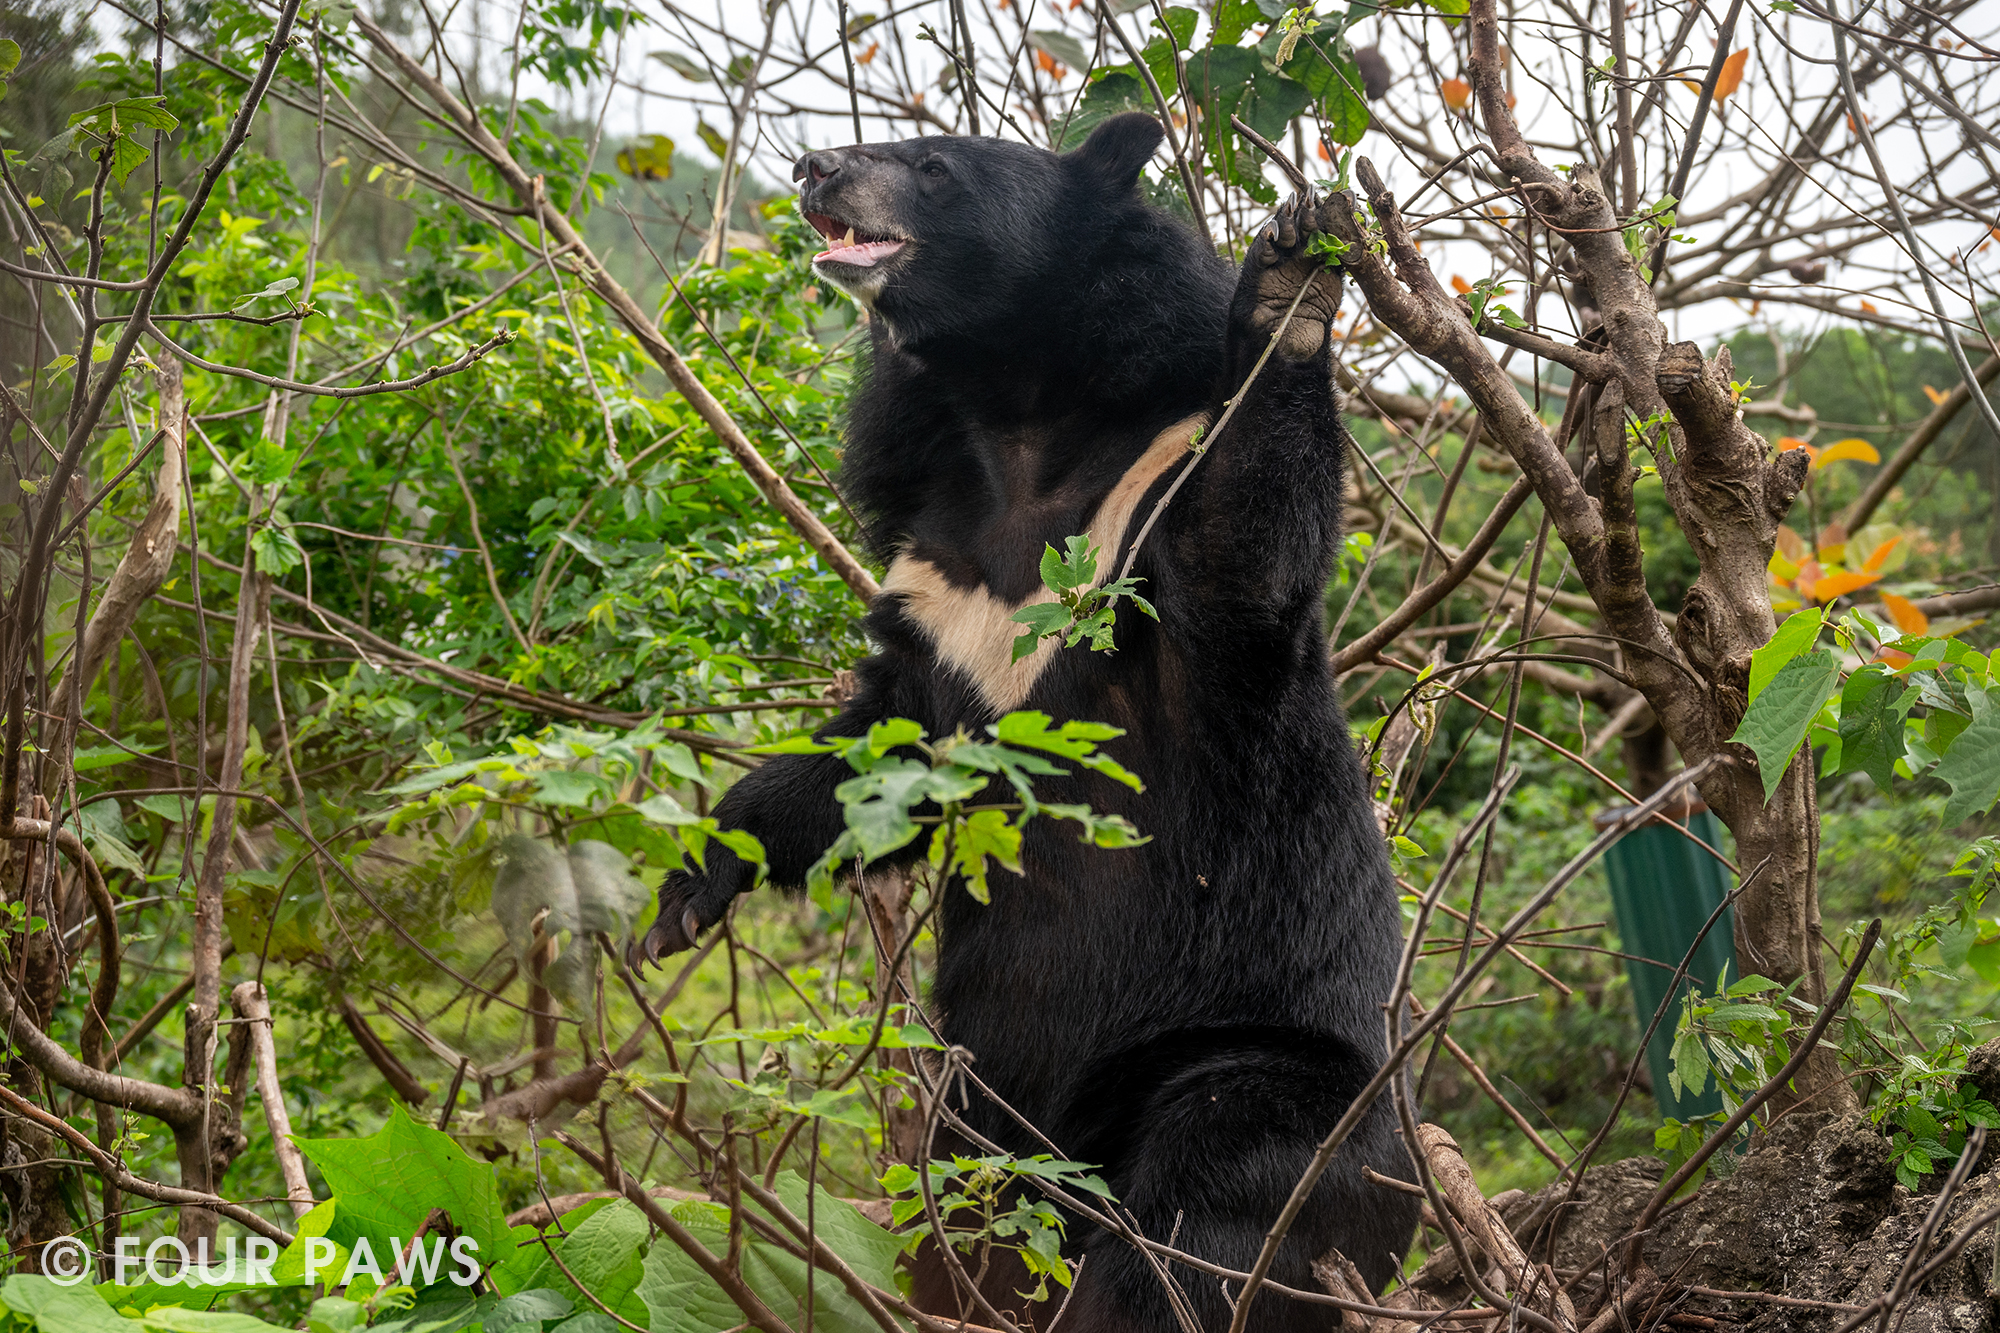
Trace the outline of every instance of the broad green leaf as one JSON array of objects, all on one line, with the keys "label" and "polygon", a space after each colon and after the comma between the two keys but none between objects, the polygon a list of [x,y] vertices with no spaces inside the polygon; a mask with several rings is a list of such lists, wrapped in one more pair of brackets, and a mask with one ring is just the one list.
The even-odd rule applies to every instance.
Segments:
[{"label": "broad green leaf", "polygon": [[1905,756],[1903,714],[1894,707],[1905,691],[1901,682],[1879,665],[1871,665],[1851,674],[1841,690],[1839,773],[1866,772],[1884,794],[1890,791],[1895,762]]},{"label": "broad green leaf", "polygon": [[1976,974],[1989,983],[2000,984],[2000,936],[1974,943],[1966,952],[1966,963]]},{"label": "broad green leaf", "polygon": [[159,1306],[143,1314],[139,1322],[148,1330],[158,1330],[162,1333],[288,1333],[285,1329],[247,1314],[231,1311],[190,1309],[171,1306]]},{"label": "broad green leaf", "polygon": [[256,529],[249,538],[259,569],[275,578],[280,578],[305,562],[305,554],[288,527],[275,523],[268,523]]},{"label": "broad green leaf", "polygon": [[[716,1333],[742,1325],[744,1315],[671,1238],[662,1238],[648,1251],[638,1294],[648,1309],[650,1333]],[[865,1282],[895,1291],[895,1262],[907,1239],[869,1222],[852,1206],[817,1188],[813,1194],[812,1222],[815,1231]],[[746,1284],[770,1307],[790,1315],[802,1310],[806,1294],[806,1266],[790,1254],[763,1242],[746,1229],[740,1267]],[[880,1333],[879,1327],[836,1281],[820,1272],[813,1281],[813,1327],[826,1333]],[[674,1216],[715,1257],[727,1250],[726,1212],[699,1202],[674,1207]],[[807,1216],[804,1180],[788,1170],[779,1175],[774,1190],[789,1211],[803,1222]],[[804,1328],[803,1315],[796,1315],[794,1326]]]},{"label": "broad green leaf", "polygon": [[1091,65],[1091,54],[1077,38],[1061,32],[1052,30],[1038,30],[1028,33],[1029,45],[1080,73]]},{"label": "broad green leaf", "polygon": [[1372,121],[1365,97],[1365,85],[1357,63],[1341,43],[1322,34],[1312,34],[1303,39],[1285,72],[1298,81],[1317,103],[1329,137],[1336,143],[1351,146],[1359,143]]},{"label": "broad green leaf", "polygon": [[376,1134],[356,1139],[298,1139],[301,1150],[318,1167],[333,1195],[337,1211],[327,1237],[346,1246],[365,1234],[379,1246],[393,1237],[411,1238],[433,1208],[445,1208],[458,1232],[475,1240],[479,1262],[486,1266],[504,1261],[517,1248],[498,1198],[494,1166],[472,1157],[447,1135],[413,1121],[399,1104],[392,1104],[389,1119]]},{"label": "broad green leaf", "polygon": [[[553,1291],[571,1300],[579,1311],[596,1309],[596,1305],[578,1292],[579,1286],[624,1318],[643,1324],[646,1316],[645,1304],[634,1294],[643,1276],[643,1256],[650,1225],[643,1214],[629,1200],[617,1199],[579,1219],[580,1209],[563,1217],[564,1237],[552,1229],[536,1242],[524,1241],[504,1269],[494,1272],[495,1287],[507,1295],[537,1290]],[[551,1247],[562,1263],[551,1257]]]},{"label": "broad green leaf", "polygon": [[1839,659],[1832,651],[1823,649],[1787,661],[1752,702],[1731,740],[1748,745],[1756,753],[1767,803],[1838,679]]},{"label": "broad green leaf", "polygon": [[68,125],[74,127],[88,123],[89,127],[102,134],[121,133],[136,128],[150,128],[170,132],[178,128],[178,119],[164,109],[164,96],[145,96],[101,104],[73,114],[68,118]]},{"label": "broad green leaf", "polygon": [[1748,687],[1749,701],[1754,704],[1764,688],[1786,664],[1811,649],[1823,625],[1823,611],[1816,606],[1796,613],[1781,624],[1767,643],[1753,652]]},{"label": "broad green leaf", "polygon": [[[586,1302],[571,1303],[560,1293],[547,1289],[534,1289],[507,1296],[489,1294],[424,1302],[382,1318],[369,1327],[371,1333],[458,1333],[484,1329],[491,1333],[536,1333],[575,1311],[587,1311],[583,1318],[603,1318]],[[573,1321],[566,1321],[580,1333],[586,1325]]]},{"label": "broad green leaf", "polygon": [[0,1304],[32,1321],[39,1333],[143,1333],[144,1326],[136,1320],[128,1319],[117,1314],[95,1287],[89,1285],[61,1286],[44,1276],[23,1274],[9,1277],[0,1288]]},{"label": "broad green leaf", "polygon": [[1990,688],[1967,690],[1967,702],[1973,714],[1972,720],[1949,744],[1934,770],[1935,776],[1949,784],[1953,791],[1942,816],[1945,827],[1952,827],[1991,808],[2000,795],[2000,690]]},{"label": "broad green leaf", "polygon": [[1235,46],[1249,28],[1262,22],[1264,17],[1253,0],[1220,0],[1213,13],[1214,31],[1212,43],[1219,46]]}]

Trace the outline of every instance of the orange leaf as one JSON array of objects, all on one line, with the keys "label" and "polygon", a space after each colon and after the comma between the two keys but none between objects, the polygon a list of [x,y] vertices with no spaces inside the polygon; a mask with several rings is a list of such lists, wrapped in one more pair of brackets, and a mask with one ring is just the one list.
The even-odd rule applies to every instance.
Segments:
[{"label": "orange leaf", "polygon": [[862,53],[854,58],[857,64],[864,65],[870,64],[879,52],[879,42],[871,42],[870,46]]},{"label": "orange leaf", "polygon": [[2000,240],[2000,226],[1995,226],[1990,229],[1990,236],[1996,240]]},{"label": "orange leaf", "polygon": [[1743,79],[1750,48],[1743,48],[1730,55],[1723,63],[1713,95],[1715,103],[1719,106],[1740,87]]},{"label": "orange leaf", "polygon": [[1440,90],[1447,104],[1452,110],[1462,112],[1469,108],[1472,92],[1470,85],[1464,79],[1452,78],[1444,81],[1440,86]]},{"label": "orange leaf", "polygon": [[1787,525],[1781,525],[1776,533],[1775,544],[1778,551],[1785,555],[1795,566],[1805,558],[1805,544],[1799,534]]},{"label": "orange leaf", "polygon": [[1914,657],[1910,654],[1892,648],[1884,648],[1879,650],[1874,660],[1889,665],[1892,669],[1901,670],[1914,662]]},{"label": "orange leaf", "polygon": [[1948,396],[1945,392],[1941,392],[1930,384],[1923,384],[1922,389],[1934,406],[1942,405]]},{"label": "orange leaf", "polygon": [[1451,279],[1451,284],[1454,290],[1461,294],[1469,294],[1472,290],[1472,284],[1459,275],[1454,274]]},{"label": "orange leaf", "polygon": [[1878,545],[1865,560],[1862,567],[1864,571],[1872,573],[1879,572],[1884,564],[1895,549],[1905,539],[1899,534]]},{"label": "orange leaf", "polygon": [[1859,301],[1860,308],[1864,313],[1875,314],[1879,313],[1877,307],[1867,300],[1863,299]]},{"label": "orange leaf", "polygon": [[1509,110],[1516,108],[1518,104],[1518,98],[1514,93],[1510,92],[1505,95],[1506,104]]},{"label": "orange leaf", "polygon": [[1036,65],[1058,82],[1065,77],[1067,71],[1062,65],[1046,52],[1037,50],[1035,54]]},{"label": "orange leaf", "polygon": [[1885,592],[1880,595],[1884,605],[1898,629],[1907,635],[1921,635],[1929,629],[1929,621],[1927,615],[1907,599],[1895,594]]},{"label": "orange leaf", "polygon": [[1815,539],[1816,549],[1821,559],[1830,564],[1841,563],[1849,534],[1843,525],[1837,522],[1826,524]]},{"label": "orange leaf", "polygon": [[1778,438],[1775,445],[1780,452],[1787,452],[1798,449],[1807,449],[1809,453],[1814,452],[1806,440],[1798,437],[1786,435]]},{"label": "orange leaf", "polygon": [[1324,161],[1331,161],[1331,157],[1324,141],[1321,141],[1317,146],[1317,154],[1320,159]]},{"label": "orange leaf", "polygon": [[1794,587],[1808,597],[1814,596],[1814,589],[1823,576],[1824,571],[1816,560],[1809,558],[1800,561],[1800,574],[1794,582]]},{"label": "orange leaf", "polygon": [[1881,576],[1874,574],[1867,574],[1851,571],[1839,571],[1816,581],[1810,594],[1816,601],[1825,602],[1867,586],[1878,580]]},{"label": "orange leaf", "polygon": [[1699,95],[1701,89],[1701,85],[1694,81],[1682,78],[1681,83],[1691,91]]},{"label": "orange leaf", "polygon": [[1769,574],[1780,585],[1789,585],[1800,573],[1800,567],[1785,556],[1783,552],[1774,551],[1767,566]]},{"label": "orange leaf", "polygon": [[1837,461],[1852,460],[1873,464],[1880,463],[1879,452],[1870,444],[1861,438],[1848,438],[1837,442],[1819,451],[1812,464],[1813,470],[1819,470]]}]

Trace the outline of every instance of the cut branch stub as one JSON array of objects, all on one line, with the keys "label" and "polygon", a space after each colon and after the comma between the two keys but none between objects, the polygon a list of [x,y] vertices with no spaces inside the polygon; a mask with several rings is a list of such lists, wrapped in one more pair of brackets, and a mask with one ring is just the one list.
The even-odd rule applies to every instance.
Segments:
[{"label": "cut branch stub", "polygon": [[1676,644],[1715,689],[1714,746],[1732,733],[1746,706],[1750,652],[1768,640],[1776,625],[1768,599],[1766,572],[1779,526],[1803,486],[1809,459],[1801,450],[1771,458],[1768,443],[1744,423],[1729,381],[1732,368],[1726,347],[1707,363],[1694,343],[1667,346],[1660,356],[1657,387],[1673,419],[1665,425],[1675,454],[1671,465],[1661,467],[1662,479],[1686,537],[1700,557],[1701,574],[1688,593],[1675,629]]}]

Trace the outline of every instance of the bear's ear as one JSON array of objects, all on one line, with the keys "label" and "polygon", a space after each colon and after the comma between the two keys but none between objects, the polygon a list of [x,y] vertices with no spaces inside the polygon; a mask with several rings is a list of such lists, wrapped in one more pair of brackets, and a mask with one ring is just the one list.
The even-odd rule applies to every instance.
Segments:
[{"label": "bear's ear", "polygon": [[1127,192],[1135,186],[1140,170],[1151,157],[1164,137],[1164,129],[1155,117],[1139,112],[1129,112],[1108,118],[1095,128],[1084,143],[1068,156],[1092,171],[1118,192]]}]

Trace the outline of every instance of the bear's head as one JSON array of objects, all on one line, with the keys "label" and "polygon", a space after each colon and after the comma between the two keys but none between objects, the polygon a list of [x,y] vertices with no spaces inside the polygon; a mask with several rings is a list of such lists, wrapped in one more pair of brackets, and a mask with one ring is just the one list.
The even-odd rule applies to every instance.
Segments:
[{"label": "bear's head", "polygon": [[1065,296],[1081,296],[1082,277],[1100,264],[1105,243],[1149,210],[1138,197],[1137,178],[1164,135],[1158,120],[1132,112],[1106,119],[1075,150],[1060,155],[1029,145],[995,138],[945,135],[819,151],[800,157],[794,168],[803,215],[830,243],[814,260],[815,272],[868,307],[897,346],[912,347],[944,340],[992,342],[1033,335],[1034,325],[1060,318]]}]

